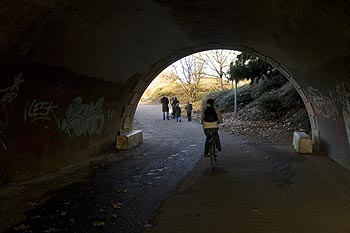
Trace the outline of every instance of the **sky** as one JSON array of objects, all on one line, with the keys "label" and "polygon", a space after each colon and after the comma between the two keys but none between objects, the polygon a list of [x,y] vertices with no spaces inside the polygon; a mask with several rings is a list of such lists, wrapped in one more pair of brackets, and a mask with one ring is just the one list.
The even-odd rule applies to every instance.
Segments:
[{"label": "sky", "polygon": [[[204,59],[207,55],[212,58],[211,54],[216,51],[222,51],[222,52],[225,56],[228,55],[228,58],[225,64],[224,72],[225,70],[225,73],[228,69],[230,62],[233,61],[233,63],[236,59],[237,55],[238,55],[242,52],[231,50],[207,50],[209,51],[205,51],[198,53],[196,53],[188,56],[198,56],[200,53]],[[176,69],[181,70],[178,68],[181,68],[180,61],[181,59],[172,64],[166,68],[163,72],[170,72],[174,70],[174,67],[176,67]],[[204,69],[204,72],[209,75],[213,76],[217,76],[217,75],[214,70],[207,65],[206,65]],[[217,64],[216,67],[218,67]]]}]

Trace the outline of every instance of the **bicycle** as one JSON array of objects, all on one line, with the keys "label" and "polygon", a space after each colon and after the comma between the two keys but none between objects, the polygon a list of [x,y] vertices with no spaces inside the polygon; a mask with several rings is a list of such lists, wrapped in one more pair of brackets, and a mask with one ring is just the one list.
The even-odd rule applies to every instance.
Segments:
[{"label": "bicycle", "polygon": [[213,136],[213,131],[209,131],[209,137],[210,135],[209,142],[209,155],[211,163],[212,170],[216,169],[215,168],[216,156],[216,145],[215,140]]}]

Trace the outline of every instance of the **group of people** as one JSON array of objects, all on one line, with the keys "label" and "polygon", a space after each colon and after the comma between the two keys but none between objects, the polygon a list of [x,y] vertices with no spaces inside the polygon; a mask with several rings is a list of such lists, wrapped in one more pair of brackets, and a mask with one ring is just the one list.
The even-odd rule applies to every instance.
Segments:
[{"label": "group of people", "polygon": [[[201,122],[206,138],[204,152],[204,156],[209,157],[209,145],[210,135],[212,135],[215,142],[216,147],[218,151],[221,151],[221,145],[219,136],[218,132],[219,126],[222,122],[222,117],[220,112],[214,105],[214,100],[210,98],[207,101],[206,106],[203,107],[201,114]],[[162,104],[163,120],[168,119],[169,121],[169,111],[171,111],[170,117],[175,118],[177,122],[181,122],[181,110],[179,102],[177,97],[172,97],[170,102],[164,94],[160,101]],[[186,109],[188,121],[192,121],[192,104],[187,101]],[[172,106],[169,110],[169,103]]]},{"label": "group of people", "polygon": [[[177,98],[178,97],[173,96],[169,102],[169,100],[164,94],[160,100],[160,101],[162,105],[163,120],[167,119],[167,120],[171,119],[169,117],[176,119],[177,122],[182,122],[181,111],[182,113],[179,101]],[[189,102],[186,103],[185,109],[187,113],[187,117],[188,121],[191,121],[192,119],[192,104]],[[169,107],[169,103],[171,107],[170,109]]]}]

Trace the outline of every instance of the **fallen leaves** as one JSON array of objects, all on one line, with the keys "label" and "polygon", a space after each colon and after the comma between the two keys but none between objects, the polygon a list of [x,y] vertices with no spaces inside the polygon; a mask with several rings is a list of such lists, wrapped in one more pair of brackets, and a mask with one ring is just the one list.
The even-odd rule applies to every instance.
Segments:
[{"label": "fallen leaves", "polygon": [[101,227],[105,226],[105,222],[101,221],[96,221],[98,222],[94,222],[93,225],[95,227]]},{"label": "fallen leaves", "polygon": [[114,209],[121,209],[123,206],[123,204],[121,203],[113,203],[112,205]]},{"label": "fallen leaves", "polygon": [[58,232],[59,232],[59,229],[55,228],[53,228],[49,227],[48,229],[44,231],[45,233]]},{"label": "fallen leaves", "polygon": [[121,189],[123,190],[118,190],[115,192],[120,193],[127,193],[128,192],[127,189]]},{"label": "fallen leaves", "polygon": [[30,227],[23,224],[22,224],[18,226],[13,228],[13,230],[17,231],[24,230],[28,229]]}]

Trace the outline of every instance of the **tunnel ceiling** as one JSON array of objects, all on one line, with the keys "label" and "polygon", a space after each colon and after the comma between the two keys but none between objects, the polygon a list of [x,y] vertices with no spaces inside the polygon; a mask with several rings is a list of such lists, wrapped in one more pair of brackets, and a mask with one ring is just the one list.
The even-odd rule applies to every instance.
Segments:
[{"label": "tunnel ceiling", "polygon": [[213,48],[222,46],[226,48],[246,47],[273,58],[289,69],[304,73],[336,58],[348,56],[350,48],[350,19],[347,15],[350,8],[350,3],[343,1],[267,1],[258,0],[252,1],[220,0],[202,1],[196,0],[188,1],[183,0],[177,1],[167,0],[145,1],[108,0],[104,1],[93,0],[89,1],[54,1],[27,1],[2,1],[0,10],[2,18],[0,22],[2,30],[0,43],[3,62],[17,63],[36,62],[69,68],[81,74],[117,81],[124,81],[136,74],[145,74],[157,63],[163,60],[168,62],[169,56],[180,58],[185,54],[178,52],[186,48],[195,52],[196,48]]},{"label": "tunnel ceiling", "polygon": [[141,95],[151,81],[165,68],[173,62],[185,56],[202,50],[226,48],[252,53],[275,65],[293,84],[303,99],[309,115],[314,145],[321,145],[332,159],[350,169],[350,15],[350,2],[342,0],[240,0],[44,0],[2,0],[0,4],[0,55],[2,71],[0,93],[0,173],[10,177],[37,170],[38,166],[47,159],[47,169],[89,157],[92,151],[97,151],[115,141],[116,135],[132,130],[133,117]]}]

